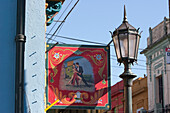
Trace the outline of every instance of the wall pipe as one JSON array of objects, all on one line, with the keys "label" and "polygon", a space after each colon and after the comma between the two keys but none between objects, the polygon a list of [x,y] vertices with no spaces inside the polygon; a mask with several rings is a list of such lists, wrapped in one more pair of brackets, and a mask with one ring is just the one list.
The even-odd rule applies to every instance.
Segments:
[{"label": "wall pipe", "polygon": [[24,62],[25,46],[26,39],[25,32],[25,0],[17,0],[17,22],[16,35],[15,39],[16,43],[16,64],[15,81],[15,113],[24,113]]}]

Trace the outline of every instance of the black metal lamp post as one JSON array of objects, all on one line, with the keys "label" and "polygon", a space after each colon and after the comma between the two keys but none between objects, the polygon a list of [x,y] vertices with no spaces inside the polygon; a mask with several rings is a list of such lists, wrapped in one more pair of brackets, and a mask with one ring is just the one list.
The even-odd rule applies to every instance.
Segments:
[{"label": "black metal lamp post", "polygon": [[134,78],[137,76],[131,72],[131,63],[132,65],[134,61],[137,61],[137,57],[139,44],[140,36],[138,33],[139,29],[135,29],[133,26],[128,23],[126,15],[126,10],[124,5],[124,18],[122,24],[112,33],[113,42],[114,44],[117,57],[117,59],[120,64],[123,63],[125,67],[124,70],[124,71],[119,77],[123,79],[124,83],[124,87],[125,101],[125,113],[132,113],[132,89],[131,89],[133,77]]}]

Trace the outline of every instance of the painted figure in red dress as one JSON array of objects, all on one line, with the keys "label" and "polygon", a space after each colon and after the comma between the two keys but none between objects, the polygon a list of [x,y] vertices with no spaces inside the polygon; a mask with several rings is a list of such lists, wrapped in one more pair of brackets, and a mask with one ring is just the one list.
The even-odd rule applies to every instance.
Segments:
[{"label": "painted figure in red dress", "polygon": [[70,84],[75,85],[75,81],[77,84],[77,86],[79,86],[82,79],[81,77],[77,75],[78,73],[77,69],[76,68],[75,64],[73,64],[73,74],[71,78],[67,84],[68,86]]}]

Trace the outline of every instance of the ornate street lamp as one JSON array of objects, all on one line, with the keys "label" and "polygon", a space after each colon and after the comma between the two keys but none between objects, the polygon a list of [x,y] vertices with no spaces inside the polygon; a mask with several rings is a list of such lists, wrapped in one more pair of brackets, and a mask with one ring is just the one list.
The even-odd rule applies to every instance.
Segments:
[{"label": "ornate street lamp", "polygon": [[123,79],[124,81],[124,85],[125,103],[125,113],[132,113],[132,89],[131,89],[133,77],[134,78],[137,76],[131,72],[131,64],[133,64],[133,62],[137,61],[138,48],[139,46],[140,35],[138,33],[139,29],[140,28],[136,29],[131,25],[128,23],[126,15],[126,10],[124,5],[124,18],[122,24],[112,33],[111,31],[112,39],[113,37],[113,42],[115,47],[115,51],[117,56],[117,59],[120,64],[123,63],[125,67],[124,70],[124,71],[119,77]]}]

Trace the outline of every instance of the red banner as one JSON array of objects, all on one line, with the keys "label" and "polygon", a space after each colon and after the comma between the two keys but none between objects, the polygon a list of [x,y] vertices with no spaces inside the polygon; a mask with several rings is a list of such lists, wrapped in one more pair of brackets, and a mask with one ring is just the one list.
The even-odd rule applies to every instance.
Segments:
[{"label": "red banner", "polygon": [[[47,83],[46,94],[47,106],[51,105],[53,103],[57,100],[60,100],[51,108],[56,109],[54,108],[61,109],[69,108],[82,109],[110,109],[111,105],[110,98],[110,61],[109,54],[110,56],[110,51],[109,47],[103,46],[92,46],[64,45],[57,45],[48,52],[47,57],[47,68],[46,66],[47,72]],[[50,48],[50,45],[46,45],[49,46],[47,49]]]}]

